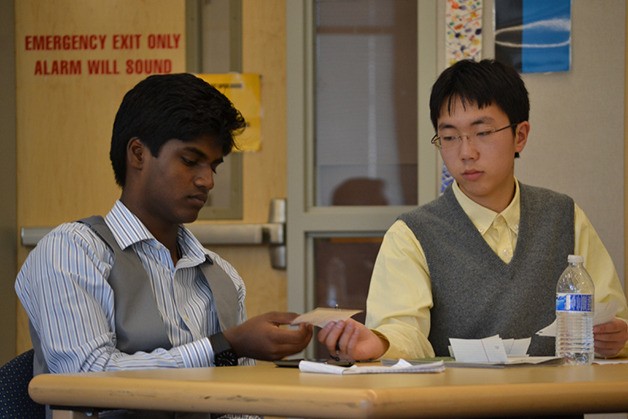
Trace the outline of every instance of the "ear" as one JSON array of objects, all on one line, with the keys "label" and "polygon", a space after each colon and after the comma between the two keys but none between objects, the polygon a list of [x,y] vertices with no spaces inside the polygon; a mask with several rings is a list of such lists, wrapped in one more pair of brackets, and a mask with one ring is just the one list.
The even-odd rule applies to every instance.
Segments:
[{"label": "ear", "polygon": [[530,125],[528,121],[525,121],[518,124],[515,134],[515,152],[520,153],[525,147],[530,130]]},{"label": "ear", "polygon": [[145,153],[148,151],[145,146],[139,138],[133,137],[127,144],[127,167],[130,168],[141,169],[143,165]]}]

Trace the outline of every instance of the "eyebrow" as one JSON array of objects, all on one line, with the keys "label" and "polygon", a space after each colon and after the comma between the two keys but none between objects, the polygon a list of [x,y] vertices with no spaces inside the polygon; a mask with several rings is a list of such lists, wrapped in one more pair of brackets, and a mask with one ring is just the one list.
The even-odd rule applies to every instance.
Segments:
[{"label": "eyebrow", "polygon": [[[475,126],[488,123],[493,123],[495,122],[494,118],[486,116],[485,117],[481,117],[471,122],[471,126]],[[458,129],[455,125],[447,123],[442,123],[438,125],[438,129]]]},{"label": "eyebrow", "polygon": [[[193,146],[185,146],[182,151],[185,151],[190,152],[195,154],[199,157],[201,158],[209,161],[209,159],[208,155],[199,149]],[[222,156],[214,161],[210,161],[210,164],[214,165],[223,163],[224,162],[224,158]]]}]

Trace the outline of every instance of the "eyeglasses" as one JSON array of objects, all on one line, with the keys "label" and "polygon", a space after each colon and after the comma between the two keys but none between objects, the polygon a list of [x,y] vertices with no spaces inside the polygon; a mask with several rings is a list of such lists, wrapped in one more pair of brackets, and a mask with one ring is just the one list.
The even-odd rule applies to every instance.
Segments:
[{"label": "eyeglasses", "polygon": [[431,139],[431,143],[435,145],[439,149],[443,150],[452,149],[458,147],[462,142],[463,137],[467,137],[468,141],[472,139],[476,144],[486,144],[494,133],[514,127],[518,125],[518,123],[514,123],[509,125],[508,125],[501,128],[485,130],[477,132],[473,134],[445,135],[440,136],[437,134]]}]

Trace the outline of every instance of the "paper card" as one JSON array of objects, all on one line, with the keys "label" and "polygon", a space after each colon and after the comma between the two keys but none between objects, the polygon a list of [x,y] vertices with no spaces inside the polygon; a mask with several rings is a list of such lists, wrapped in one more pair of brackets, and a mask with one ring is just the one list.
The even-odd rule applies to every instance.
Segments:
[{"label": "paper card", "polygon": [[309,323],[322,328],[330,322],[345,320],[356,314],[361,312],[363,310],[327,308],[319,307],[309,312],[302,314],[293,320],[292,324]]},{"label": "paper card", "polygon": [[[594,325],[602,324],[610,321],[615,317],[616,313],[620,311],[620,307],[619,303],[615,301],[612,301],[607,303],[601,302],[595,304],[594,319],[593,321]],[[542,336],[547,336],[556,337],[556,320],[549,325],[542,329],[536,332],[537,335]]]},{"label": "paper card", "polygon": [[502,340],[498,335],[480,339],[463,339],[449,338],[454,356],[457,362],[488,363],[507,363],[507,355]]}]

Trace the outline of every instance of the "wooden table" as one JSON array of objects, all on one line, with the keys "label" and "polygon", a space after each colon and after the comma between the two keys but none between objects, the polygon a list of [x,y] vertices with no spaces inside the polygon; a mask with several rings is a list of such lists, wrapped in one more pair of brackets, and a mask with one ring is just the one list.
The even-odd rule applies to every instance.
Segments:
[{"label": "wooden table", "polygon": [[449,368],[443,373],[421,374],[377,374],[345,376],[305,373],[293,368],[279,368],[266,362],[257,366],[135,371],[71,374],[49,374],[37,376],[31,381],[29,389],[32,398],[40,403],[70,408],[77,407],[124,408],[206,412],[249,413],[273,416],[348,418],[379,417],[383,418],[503,415],[545,415],[579,413],[628,412],[628,364],[581,366],[546,366],[501,368]]}]

